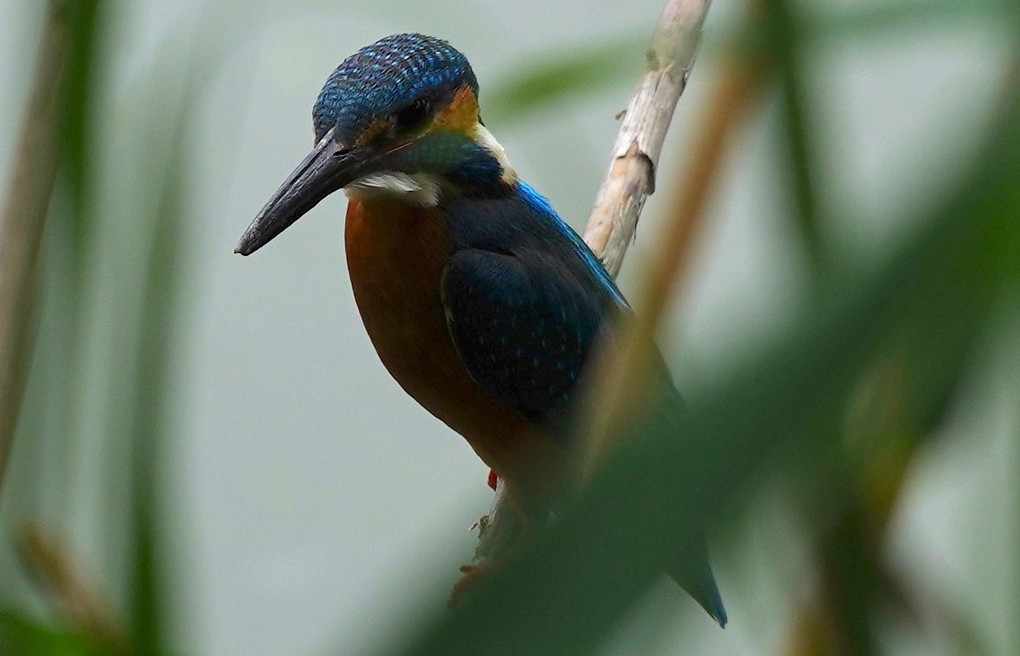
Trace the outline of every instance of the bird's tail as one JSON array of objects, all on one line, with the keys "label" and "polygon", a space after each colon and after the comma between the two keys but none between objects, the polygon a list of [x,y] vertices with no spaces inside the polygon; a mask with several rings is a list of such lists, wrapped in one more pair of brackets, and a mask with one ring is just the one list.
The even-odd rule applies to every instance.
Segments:
[{"label": "bird's tail", "polygon": [[[649,375],[648,380],[650,385],[645,406],[636,410],[636,416],[627,418],[630,430],[636,430],[635,434],[653,434],[667,430],[674,431],[679,436],[683,435],[684,426],[680,420],[684,413],[684,404],[670,377],[669,371],[656,350],[656,359],[654,366],[658,371],[658,375]],[[686,592],[692,596],[721,627],[725,628],[728,618],[709,562],[707,546],[704,540],[700,540],[697,545],[678,554],[663,568]]]},{"label": "bird's tail", "polygon": [[683,562],[675,563],[666,569],[669,574],[686,592],[692,596],[721,627],[725,628],[728,619],[708,558],[707,550],[702,543],[691,558],[685,558]]}]

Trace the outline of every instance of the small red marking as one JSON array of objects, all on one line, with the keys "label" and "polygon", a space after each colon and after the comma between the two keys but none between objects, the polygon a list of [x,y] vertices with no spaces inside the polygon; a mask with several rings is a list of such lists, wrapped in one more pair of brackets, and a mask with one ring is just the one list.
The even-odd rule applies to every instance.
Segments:
[{"label": "small red marking", "polygon": [[498,477],[497,473],[493,470],[490,470],[488,477],[488,486],[495,491],[497,487]]}]

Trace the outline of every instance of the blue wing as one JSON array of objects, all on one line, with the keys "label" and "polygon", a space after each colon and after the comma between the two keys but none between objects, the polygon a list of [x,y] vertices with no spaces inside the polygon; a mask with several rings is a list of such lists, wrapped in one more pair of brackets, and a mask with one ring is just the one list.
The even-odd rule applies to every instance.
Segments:
[{"label": "blue wing", "polygon": [[[447,208],[450,225],[454,227],[458,250],[447,264],[440,289],[450,334],[458,354],[473,379],[490,394],[530,420],[562,427],[563,410],[572,402],[578,379],[591,364],[592,349],[605,331],[612,329],[614,315],[628,314],[629,308],[608,274],[579,237],[561,221],[546,200],[522,182],[519,195],[481,213],[474,202]],[[724,627],[727,616],[703,548],[668,567],[673,577]],[[653,385],[652,421],[671,421],[682,412],[682,402],[660,357],[655,357],[650,378]]]},{"label": "blue wing", "polygon": [[572,393],[587,361],[590,350],[605,322],[607,311],[603,302],[583,284],[564,272],[552,259],[538,252],[511,254],[478,249],[464,249],[453,255],[444,272],[441,291],[449,329],[455,348],[471,376],[482,388],[532,421],[541,422],[556,419],[572,397]]}]

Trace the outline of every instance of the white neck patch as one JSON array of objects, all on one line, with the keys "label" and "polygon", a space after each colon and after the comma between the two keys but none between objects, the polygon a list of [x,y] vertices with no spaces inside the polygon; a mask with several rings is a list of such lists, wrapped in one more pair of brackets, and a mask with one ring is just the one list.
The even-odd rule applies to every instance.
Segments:
[{"label": "white neck patch", "polygon": [[501,177],[504,182],[508,184],[512,184],[518,180],[518,174],[510,162],[503,147],[496,139],[492,133],[480,122],[475,124],[472,135],[475,143],[481,146],[490,152],[500,165],[503,172]]},{"label": "white neck patch", "polygon": [[344,189],[348,196],[355,194],[364,197],[380,197],[396,199],[409,203],[426,207],[435,207],[438,203],[440,192],[440,182],[436,176],[426,173],[419,173],[411,174],[400,172],[385,171],[367,175],[348,184]]}]

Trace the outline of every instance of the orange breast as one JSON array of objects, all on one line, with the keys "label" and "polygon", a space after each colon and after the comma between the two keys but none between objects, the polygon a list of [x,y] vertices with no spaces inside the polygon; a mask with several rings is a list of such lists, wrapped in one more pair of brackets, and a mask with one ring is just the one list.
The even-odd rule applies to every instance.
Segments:
[{"label": "orange breast", "polygon": [[472,380],[457,355],[449,334],[440,295],[441,275],[450,254],[450,240],[437,211],[380,198],[367,199],[352,194],[347,211],[345,241],[348,266],[355,298],[368,334],[384,365],[407,393],[438,418],[465,437],[479,456],[521,493],[544,496],[558,485],[564,456],[552,438],[534,429],[516,412],[498,403]]}]

